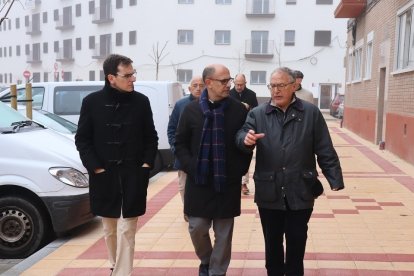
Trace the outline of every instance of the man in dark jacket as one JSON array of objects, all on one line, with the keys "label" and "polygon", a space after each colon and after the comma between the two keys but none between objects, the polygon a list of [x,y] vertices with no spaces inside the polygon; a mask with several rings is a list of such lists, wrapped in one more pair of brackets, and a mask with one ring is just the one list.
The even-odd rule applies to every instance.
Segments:
[{"label": "man in dark jacket", "polygon": [[[224,65],[215,64],[206,67],[203,72],[203,80],[206,87],[201,94],[199,101],[194,101],[188,104],[181,116],[176,134],[175,153],[183,169],[187,174],[184,201],[184,211],[189,217],[189,231],[196,253],[200,260],[199,275],[205,276],[212,275],[225,275],[230,262],[234,217],[239,216],[241,212],[241,188],[240,183],[242,175],[246,173],[251,157],[251,153],[245,153],[236,147],[235,140],[235,135],[242,126],[247,114],[246,108],[239,102],[229,97],[230,85],[232,81],[229,71]],[[209,230],[213,224],[214,234],[214,244],[212,245]]]},{"label": "man in dark jacket", "polygon": [[[204,88],[204,84],[201,76],[196,76],[191,79],[189,87],[190,95],[187,96],[177,101],[175,105],[169,120],[167,132],[168,140],[172,151],[175,155],[175,145],[174,147],[175,139],[175,135],[179,120],[182,112],[187,105],[191,102],[199,99],[201,92]],[[180,195],[183,203],[184,202],[185,186],[186,178],[187,176],[185,172],[181,170],[180,162],[175,157],[174,168],[178,170],[178,182]],[[188,222],[188,216],[184,213],[184,220]]]},{"label": "man in dark jacket", "polygon": [[[332,190],[339,190],[344,188],[342,172],[338,157],[332,143],[326,123],[319,109],[311,103],[302,100],[294,96],[296,88],[294,73],[288,68],[278,68],[272,73],[268,87],[271,93],[271,99],[268,104],[262,105],[250,112],[243,127],[238,133],[236,139],[238,146],[247,152],[251,152],[256,146],[256,165],[254,174],[255,188],[255,201],[258,206],[265,242],[266,267],[268,275],[304,275],[303,261],[307,238],[308,222],[312,213],[315,199],[318,195],[313,192],[318,185],[315,155],[318,163]],[[284,257],[283,236],[286,240],[286,258]]]},{"label": "man in dark jacket", "polygon": [[94,214],[101,217],[113,275],[132,275],[135,241],[135,235],[138,216],[144,215],[146,208],[146,197],[150,170],[153,165],[158,145],[158,139],[153,120],[151,108],[148,98],[142,94],[134,91],[134,82],[136,78],[136,72],[132,66],[132,60],[124,56],[118,55],[111,55],[104,61],[103,68],[105,76],[105,84],[104,88],[85,97],[82,104],[75,142],[81,159],[89,174],[90,194],[91,209]]},{"label": "man in dark jacket", "polygon": [[[259,105],[257,100],[256,93],[246,87],[246,79],[244,74],[236,74],[234,81],[234,87],[230,91],[230,96],[238,100],[245,106],[248,111]],[[249,170],[242,178],[242,193],[247,196],[250,192],[247,185],[249,184]]]}]

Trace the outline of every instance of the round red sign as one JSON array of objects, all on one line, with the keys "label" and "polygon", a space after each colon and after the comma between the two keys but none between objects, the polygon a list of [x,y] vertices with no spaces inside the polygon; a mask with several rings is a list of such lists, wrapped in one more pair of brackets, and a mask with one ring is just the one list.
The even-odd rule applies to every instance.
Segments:
[{"label": "round red sign", "polygon": [[31,76],[31,72],[27,70],[26,69],[23,73],[23,75],[25,78],[29,78]]}]

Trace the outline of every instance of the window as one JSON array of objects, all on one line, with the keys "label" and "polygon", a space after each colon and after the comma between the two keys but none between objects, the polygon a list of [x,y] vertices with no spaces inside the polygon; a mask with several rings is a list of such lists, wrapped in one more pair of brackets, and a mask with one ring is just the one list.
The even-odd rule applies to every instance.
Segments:
[{"label": "window", "polygon": [[296,2],[298,1],[294,0],[286,0],[286,5],[296,5]]},{"label": "window", "polygon": [[116,43],[115,41],[116,45],[117,46],[122,46],[123,42],[122,39],[123,41],[123,33],[121,32],[117,33],[116,34],[116,39],[115,37]]},{"label": "window", "polygon": [[4,57],[7,57],[7,49],[8,48],[4,47]]},{"label": "window", "polygon": [[20,19],[18,18],[16,18],[15,25],[16,25],[16,29],[19,29],[20,27]]},{"label": "window", "polygon": [[232,1],[230,0],[216,0],[216,2],[215,0],[216,4],[220,4],[224,5],[227,4],[228,5],[232,3]]},{"label": "window", "polygon": [[16,56],[20,56],[20,52],[21,50],[20,45],[16,45]]},{"label": "window", "polygon": [[194,0],[178,0],[178,4],[193,4],[194,2]]},{"label": "window", "polygon": [[350,54],[348,55],[347,72],[347,82],[351,82],[352,80],[352,70],[353,58],[352,51],[354,50],[350,50]]},{"label": "window", "polygon": [[25,27],[28,27],[30,25],[30,21],[29,16],[25,16]]},{"label": "window", "polygon": [[329,46],[331,42],[331,31],[315,31],[314,38],[314,46]]},{"label": "window", "polygon": [[48,20],[47,13],[48,12],[43,12],[42,17],[42,22],[46,24]]},{"label": "window", "polygon": [[136,31],[130,31],[129,34],[129,45],[136,45]]},{"label": "window", "polygon": [[178,44],[193,44],[193,30],[178,30]]},{"label": "window", "polygon": [[11,58],[12,54],[12,46],[9,46],[9,55]]},{"label": "window", "polygon": [[81,15],[81,4],[76,4],[75,9],[75,15],[76,17],[80,17]]},{"label": "window", "polygon": [[74,49],[79,50],[81,50],[81,38],[76,38],[75,43],[76,45],[75,46],[76,48]]},{"label": "window", "polygon": [[254,54],[268,54],[269,52],[269,43],[268,36],[269,32],[267,31],[252,31],[251,34],[251,39],[252,37],[251,44],[251,53]]},{"label": "window", "polygon": [[219,30],[215,31],[215,44],[218,45],[229,45],[231,41],[231,32],[227,30]]},{"label": "window", "polygon": [[11,24],[11,19],[8,19],[8,29],[11,30],[11,26],[12,22]]},{"label": "window", "polygon": [[59,51],[59,41],[54,41],[54,53],[58,53]]},{"label": "window", "polygon": [[285,40],[284,45],[287,46],[294,46],[295,44],[295,30],[285,30]]},{"label": "window", "polygon": [[116,0],[116,8],[118,9],[123,8],[123,0]]},{"label": "window", "polygon": [[136,6],[137,4],[137,0],[130,0],[129,3],[130,6]]},{"label": "window", "polygon": [[371,77],[372,67],[372,63],[373,45],[373,32],[370,32],[367,36],[367,41],[365,59],[365,79],[370,79]]},{"label": "window", "polygon": [[43,45],[43,53],[47,54],[48,52],[48,42],[44,42]]},{"label": "window", "polygon": [[253,14],[269,14],[270,12],[270,0],[254,0],[253,3],[253,9],[252,7]]},{"label": "window", "polygon": [[43,80],[44,82],[48,82],[48,72],[44,72],[43,76]]},{"label": "window", "polygon": [[94,14],[95,12],[95,2],[93,1],[89,1],[89,14]]},{"label": "window", "polygon": [[255,84],[266,84],[266,71],[251,71],[250,76],[250,84],[254,85]]},{"label": "window", "polygon": [[3,57],[3,52],[1,46],[0,49],[0,57]]},{"label": "window", "polygon": [[362,75],[361,77],[362,58],[362,47],[358,47],[354,52],[354,61],[353,66],[354,64],[353,73],[353,79],[354,81],[358,81],[361,80]]},{"label": "window", "polygon": [[95,81],[95,71],[91,70],[90,72],[89,70],[89,81]]},{"label": "window", "polygon": [[30,53],[30,46],[31,45],[27,44],[25,46],[25,55],[29,55]]},{"label": "window", "polygon": [[406,10],[399,11],[397,21],[397,31],[398,33],[397,38],[396,69],[414,68],[414,42],[413,44],[414,36],[414,20],[413,16],[414,12],[414,5],[412,5],[405,9]]},{"label": "window", "polygon": [[191,81],[192,77],[192,70],[180,69],[178,69],[177,72],[177,81],[184,83],[189,83]]},{"label": "window", "polygon": [[100,81],[104,81],[105,80],[105,76],[103,70],[100,70],[99,73],[99,79]]},{"label": "window", "polygon": [[93,36],[89,36],[89,49],[95,49],[95,37]]},{"label": "window", "polygon": [[319,5],[331,5],[333,4],[333,0],[316,0],[316,4]]},{"label": "window", "polygon": [[60,10],[56,9],[54,11],[54,21],[58,21],[59,19],[59,11]]}]

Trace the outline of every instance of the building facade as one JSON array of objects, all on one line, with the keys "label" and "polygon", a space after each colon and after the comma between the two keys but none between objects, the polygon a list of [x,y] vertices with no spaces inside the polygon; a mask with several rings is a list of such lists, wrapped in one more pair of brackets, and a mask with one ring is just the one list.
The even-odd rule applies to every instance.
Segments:
[{"label": "building facade", "polygon": [[350,1],[342,0],[335,12],[335,16],[340,18],[349,17],[346,61],[345,105],[343,125],[360,136],[374,143],[379,144],[403,159],[414,164],[414,36],[414,0],[400,0],[390,1],[386,0]]},{"label": "building facade", "polygon": [[[207,64],[222,63],[229,67],[231,74],[244,73],[248,81],[247,86],[256,92],[263,99],[268,98],[269,93],[266,87],[271,73],[276,67],[285,66],[302,71],[305,75],[303,86],[312,91],[321,109],[328,109],[330,101],[344,86],[343,53],[346,47],[346,19],[334,19],[333,12],[339,0],[160,0],[48,0],[25,0],[28,5],[22,6],[17,0],[0,27],[0,84],[25,82],[27,76],[34,81],[103,80],[102,63],[108,54],[117,53],[131,57],[138,72],[137,80],[176,80],[187,84],[194,75],[199,75]],[[10,1],[1,0],[2,5],[10,5]],[[6,8],[0,13],[3,18]]]}]

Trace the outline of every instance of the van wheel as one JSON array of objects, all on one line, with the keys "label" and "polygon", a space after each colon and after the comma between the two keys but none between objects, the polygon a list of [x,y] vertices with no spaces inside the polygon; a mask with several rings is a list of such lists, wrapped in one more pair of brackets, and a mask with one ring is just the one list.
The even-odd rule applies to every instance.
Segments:
[{"label": "van wheel", "polygon": [[154,176],[155,175],[162,170],[164,165],[162,156],[160,152],[158,151],[156,155],[156,157],[154,163],[154,167],[150,172],[150,177]]},{"label": "van wheel", "polygon": [[9,196],[10,197],[0,198],[0,258],[24,258],[29,256],[37,250],[42,245],[45,238],[48,226],[44,216],[42,214],[42,210],[24,198]]}]

